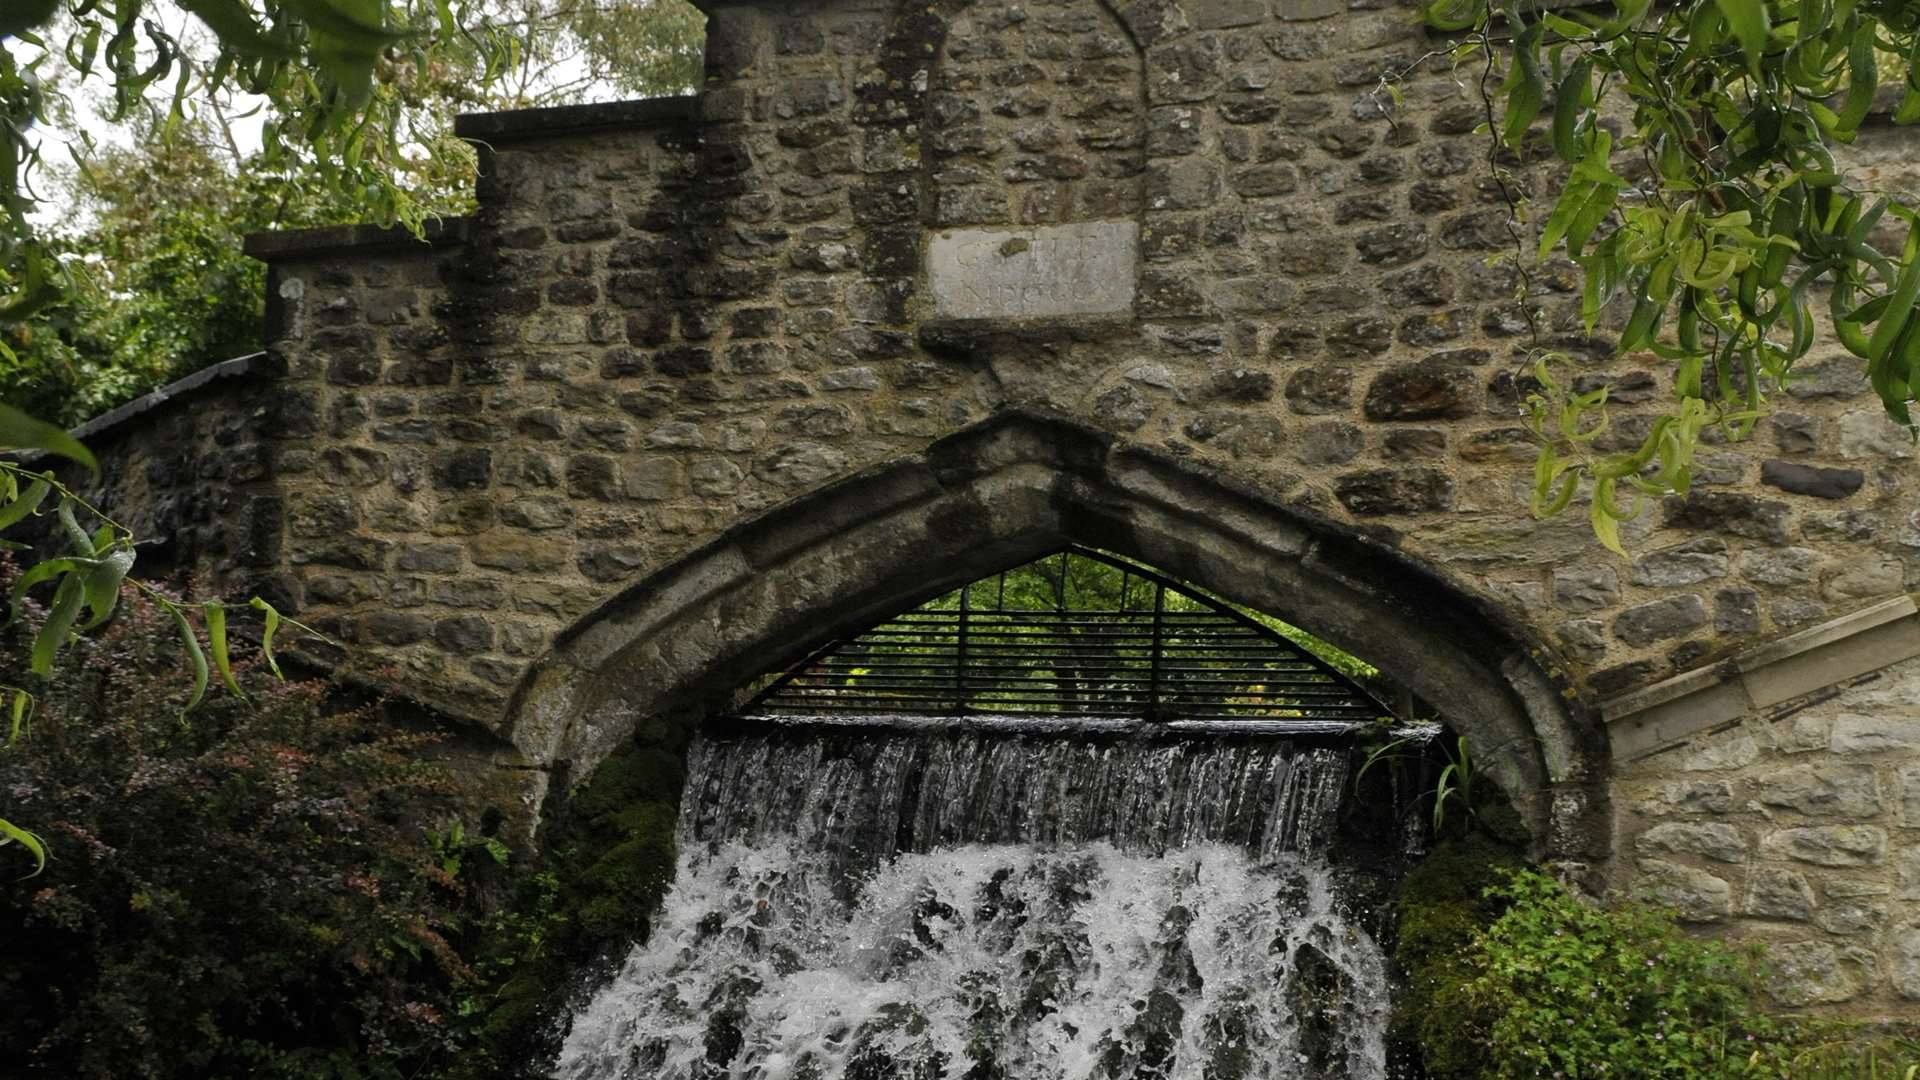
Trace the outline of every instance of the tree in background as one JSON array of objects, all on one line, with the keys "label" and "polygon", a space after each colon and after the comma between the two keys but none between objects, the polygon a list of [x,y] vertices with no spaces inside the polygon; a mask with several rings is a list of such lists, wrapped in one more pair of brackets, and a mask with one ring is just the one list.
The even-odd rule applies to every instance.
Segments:
[{"label": "tree in background", "polygon": [[[473,153],[451,133],[456,113],[567,104],[604,96],[685,93],[699,78],[705,18],[683,0],[409,0],[405,3],[327,0],[72,0],[0,14],[0,390],[0,400],[68,426],[187,373],[259,347],[264,271],[240,252],[247,232],[368,221],[412,226],[471,207]],[[47,128],[75,134],[76,162],[58,169],[39,157]],[[116,133],[110,140],[83,137],[96,124]],[[65,203],[57,224],[42,222]]]}]

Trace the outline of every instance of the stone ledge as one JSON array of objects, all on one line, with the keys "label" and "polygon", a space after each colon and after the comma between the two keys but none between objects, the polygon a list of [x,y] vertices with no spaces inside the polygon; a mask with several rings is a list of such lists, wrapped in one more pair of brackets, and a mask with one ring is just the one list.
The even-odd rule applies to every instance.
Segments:
[{"label": "stone ledge", "polygon": [[1616,760],[1631,760],[1663,749],[1699,733],[1734,722],[1757,710],[1768,708],[1920,655],[1920,607],[1911,596],[1901,595],[1751,649],[1732,658],[1608,700],[1600,705]]},{"label": "stone ledge", "polygon": [[419,236],[401,226],[384,227],[364,224],[263,232],[247,235],[244,245],[245,254],[268,264],[346,254],[359,255],[385,251],[406,251],[425,252],[434,248],[464,244],[469,238],[471,219],[466,217],[436,219],[427,224]]},{"label": "stone ledge", "polygon": [[177,398],[189,395],[214,382],[254,374],[264,369],[267,356],[266,352],[258,352],[222,361],[175,381],[86,421],[71,430],[70,435],[83,442],[97,441],[103,436],[110,435],[117,429]]},{"label": "stone ledge", "polygon": [[700,118],[700,97],[695,95],[677,96],[460,115],[455,118],[454,134],[464,140],[492,144],[567,136],[604,130],[637,129],[692,123]]}]

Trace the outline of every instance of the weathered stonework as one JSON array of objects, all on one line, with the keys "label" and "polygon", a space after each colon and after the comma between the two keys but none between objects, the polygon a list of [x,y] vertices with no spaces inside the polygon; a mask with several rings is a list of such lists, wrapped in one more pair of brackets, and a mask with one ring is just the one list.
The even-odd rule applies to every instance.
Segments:
[{"label": "weathered stonework", "polygon": [[[822,635],[909,604],[955,574],[1006,565],[1068,539],[1117,549],[1292,620],[1391,669],[1442,710],[1525,805],[1541,851],[1779,948],[1783,1003],[1891,1011],[1920,992],[1920,705],[1905,613],[1884,607],[1920,589],[1920,481],[1913,449],[1881,416],[1860,365],[1836,348],[1813,357],[1751,440],[1703,445],[1694,485],[1622,529],[1632,560],[1604,555],[1579,512],[1541,523],[1523,509],[1534,449],[1520,419],[1532,327],[1570,356],[1576,389],[1612,388],[1614,450],[1643,433],[1670,388],[1669,364],[1614,347],[1620,311],[1584,330],[1575,267],[1545,266],[1521,303],[1516,272],[1487,258],[1514,245],[1486,167],[1480,105],[1442,65],[1415,66],[1390,102],[1377,83],[1436,49],[1409,9],[1360,0],[709,3],[708,83],[698,97],[463,118],[481,154],[480,212],[423,243],[367,229],[267,236],[255,244],[272,268],[271,348],[252,374],[202,387],[191,408],[163,405],[103,436],[118,504],[230,590],[262,590],[338,641],[302,644],[310,659],[383,682],[496,736],[494,760],[542,785],[552,769],[583,770],[659,710],[706,707]],[[1850,168],[1876,188],[1920,188],[1920,141],[1883,126],[1848,149]],[[1556,165],[1514,162],[1512,184],[1552,192]],[[1065,286],[1038,255],[1084,235]],[[1872,662],[1819,683],[1834,653]],[[947,261],[948,241],[992,259]]]},{"label": "weathered stonework", "polygon": [[1677,904],[1691,919],[1718,925],[1735,937],[1763,942],[1778,972],[1770,990],[1783,1006],[1840,1005],[1864,1015],[1911,1015],[1920,999],[1911,958],[1920,954],[1920,659],[1909,659],[1635,762],[1614,765],[1618,839],[1637,853],[1651,853],[1666,863],[1650,873],[1644,857],[1622,881],[1633,891]]}]

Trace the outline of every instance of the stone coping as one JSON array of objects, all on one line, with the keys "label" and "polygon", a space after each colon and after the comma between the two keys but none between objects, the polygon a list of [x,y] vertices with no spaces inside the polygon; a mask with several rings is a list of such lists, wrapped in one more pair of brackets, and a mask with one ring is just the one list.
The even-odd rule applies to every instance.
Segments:
[{"label": "stone coping", "polygon": [[700,97],[694,94],[608,102],[481,113],[460,114],[455,120],[454,134],[465,140],[490,144],[560,137],[605,130],[638,129],[696,122],[700,116]]},{"label": "stone coping", "polygon": [[303,229],[266,231],[247,235],[243,249],[247,255],[269,264],[347,254],[358,255],[379,252],[429,251],[433,248],[464,244],[470,235],[471,217],[439,218],[428,222],[419,236],[402,226],[348,225]]},{"label": "stone coping", "polygon": [[1617,760],[1629,760],[1659,751],[1699,733],[1730,724],[1755,711],[1775,706],[1920,655],[1920,607],[1912,596],[1900,595],[1758,646],[1725,660],[1604,701],[1599,706]]},{"label": "stone coping", "polygon": [[249,376],[262,371],[267,365],[268,353],[257,352],[222,361],[182,378],[90,419],[70,430],[70,435],[83,442],[110,436],[136,419],[175,399],[189,396],[215,382]]}]

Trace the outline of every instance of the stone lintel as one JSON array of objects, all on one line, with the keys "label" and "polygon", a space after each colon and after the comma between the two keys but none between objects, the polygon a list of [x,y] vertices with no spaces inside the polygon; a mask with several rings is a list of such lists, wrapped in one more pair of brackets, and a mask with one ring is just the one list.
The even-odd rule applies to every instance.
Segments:
[{"label": "stone lintel", "polygon": [[1901,595],[1770,642],[1728,659],[1601,703],[1615,757],[1622,761],[1644,756],[1697,734],[1735,722],[1754,711],[1775,706],[1920,655],[1920,608],[1911,596]]}]

